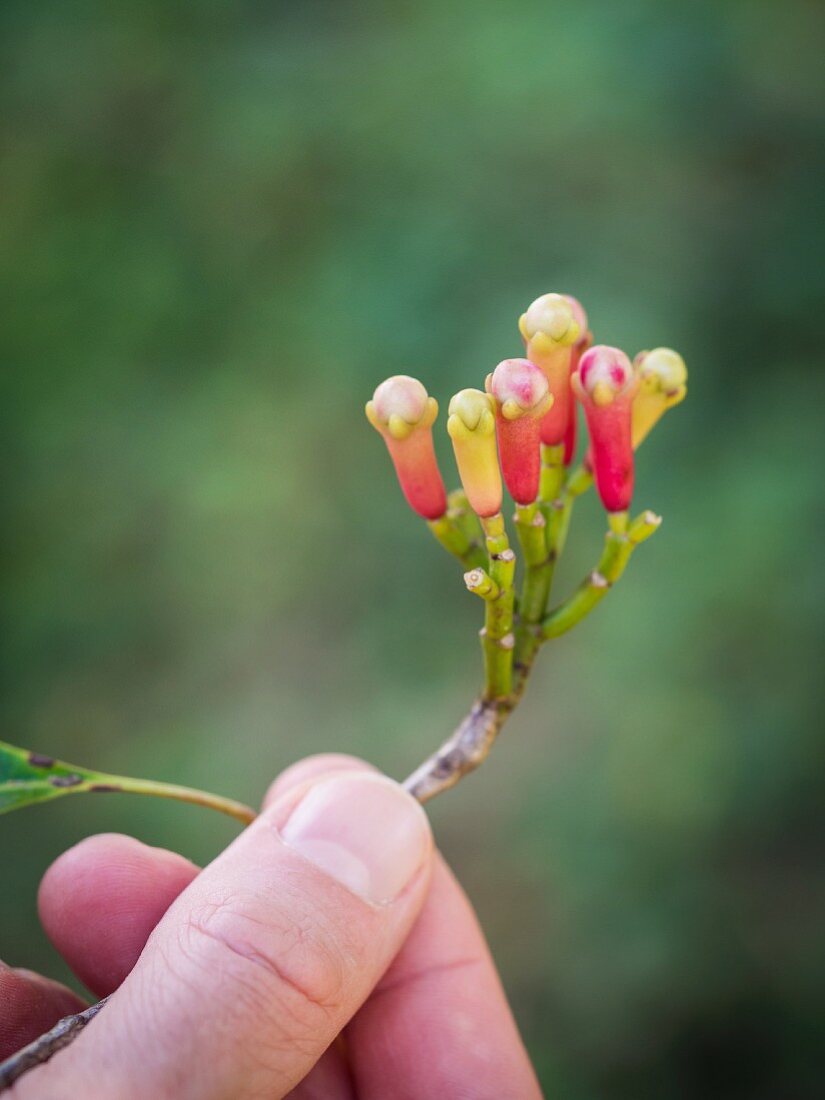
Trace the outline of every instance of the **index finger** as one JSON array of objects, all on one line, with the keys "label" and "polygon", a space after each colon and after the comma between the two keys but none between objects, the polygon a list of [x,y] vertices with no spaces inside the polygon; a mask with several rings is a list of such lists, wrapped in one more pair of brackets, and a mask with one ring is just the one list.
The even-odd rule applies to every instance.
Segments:
[{"label": "index finger", "polygon": [[[427,901],[407,940],[372,994],[346,1029],[347,1047],[357,1094],[363,1100],[382,1100],[390,1094],[396,1100],[429,1100],[434,1096],[448,1096],[453,1100],[536,1100],[542,1093],[520,1037],[483,934],[470,903],[443,858],[437,856]],[[281,775],[268,798],[326,772],[371,767],[354,757],[331,755],[304,759]]]},{"label": "index finger", "polygon": [[377,1100],[390,1094],[398,1100],[422,1100],[436,1096],[485,1100],[538,1100],[541,1090],[520,1037],[492,959],[472,907],[443,859],[439,857],[433,874],[428,900],[408,939],[379,985],[347,1029],[350,1062],[359,1098]]}]

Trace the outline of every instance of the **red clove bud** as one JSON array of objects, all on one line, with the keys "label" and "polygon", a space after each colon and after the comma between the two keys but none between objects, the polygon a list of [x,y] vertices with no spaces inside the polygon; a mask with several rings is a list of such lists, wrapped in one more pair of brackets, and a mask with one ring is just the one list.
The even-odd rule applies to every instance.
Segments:
[{"label": "red clove bud", "polygon": [[634,469],[631,430],[632,403],[639,387],[639,380],[627,356],[619,349],[606,346],[594,346],[582,355],[577,371],[572,377],[573,389],[583,406],[591,440],[591,459],[597,488],[604,507],[610,512],[624,512],[629,507],[633,492]]},{"label": "red clove bud", "polygon": [[393,462],[403,492],[411,508],[422,517],[429,520],[439,519],[446,512],[447,506],[446,490],[438,467],[432,440],[432,425],[438,413],[437,401],[429,396],[421,382],[409,376],[399,375],[387,379],[376,388],[373,399],[366,404],[366,415],[370,422],[383,436]]},{"label": "red clove bud", "polygon": [[508,359],[501,362],[487,379],[486,388],[495,401],[497,433],[502,474],[510,494],[519,505],[532,504],[538,496],[540,471],[541,418],[548,411],[554,400],[543,372],[527,359]]}]

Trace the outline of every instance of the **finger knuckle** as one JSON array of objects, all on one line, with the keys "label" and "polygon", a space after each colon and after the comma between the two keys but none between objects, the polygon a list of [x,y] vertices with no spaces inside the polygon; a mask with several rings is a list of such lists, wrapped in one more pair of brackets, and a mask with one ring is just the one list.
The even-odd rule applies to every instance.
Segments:
[{"label": "finger knuckle", "polygon": [[299,1041],[303,1033],[313,1034],[338,1013],[345,981],[345,961],[316,924],[291,918],[289,913],[272,912],[269,905],[264,913],[259,901],[251,895],[234,894],[198,906],[191,911],[181,929],[180,942],[182,951],[197,964],[210,968],[219,967],[225,979],[232,981],[254,1009],[287,1022],[293,1041]]}]

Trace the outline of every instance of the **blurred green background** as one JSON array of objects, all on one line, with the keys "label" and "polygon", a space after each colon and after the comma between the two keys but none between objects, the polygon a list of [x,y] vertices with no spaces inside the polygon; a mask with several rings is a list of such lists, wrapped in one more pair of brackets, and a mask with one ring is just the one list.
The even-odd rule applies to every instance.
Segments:
[{"label": "blurred green background", "polygon": [[[488,2],[100,3],[7,0],[0,9],[0,80],[3,96],[0,249],[3,313],[3,738],[84,764],[198,785],[255,802],[269,777],[303,754],[334,749],[362,754],[399,778],[417,764],[462,715],[479,684],[478,603],[465,594],[457,568],[403,504],[379,439],[363,418],[362,404],[387,373],[415,372],[442,402],[520,348],[515,318],[534,296],[554,288],[584,301],[597,339],[634,351],[664,343],[682,350],[691,368],[690,396],[640,452],[636,503],[663,512],[666,524],[593,619],[549,649],[527,699],[484,770],[431,808],[437,836],[477,906],[547,1092],[576,1100],[653,1097],[799,1097],[817,1094],[825,903],[822,834],[823,402],[822,313],[823,23],[812,2]],[[0,954],[10,962],[65,974],[34,920],[37,879],[62,848],[95,830],[123,830],[206,861],[236,832],[232,824],[201,810],[130,797],[73,799],[1,819]],[[582,502],[560,581],[562,591],[595,563],[604,521],[592,496]]]}]

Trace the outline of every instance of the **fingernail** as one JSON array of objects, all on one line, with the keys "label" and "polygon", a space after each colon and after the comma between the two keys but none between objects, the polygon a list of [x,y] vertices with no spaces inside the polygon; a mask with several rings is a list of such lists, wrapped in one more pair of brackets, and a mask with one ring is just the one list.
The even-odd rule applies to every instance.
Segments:
[{"label": "fingernail", "polygon": [[413,877],[430,852],[431,836],[428,821],[419,804],[396,783],[382,776],[357,773],[327,778],[315,784],[293,810],[280,832],[285,843],[357,895],[373,903],[385,903],[395,898]]}]

